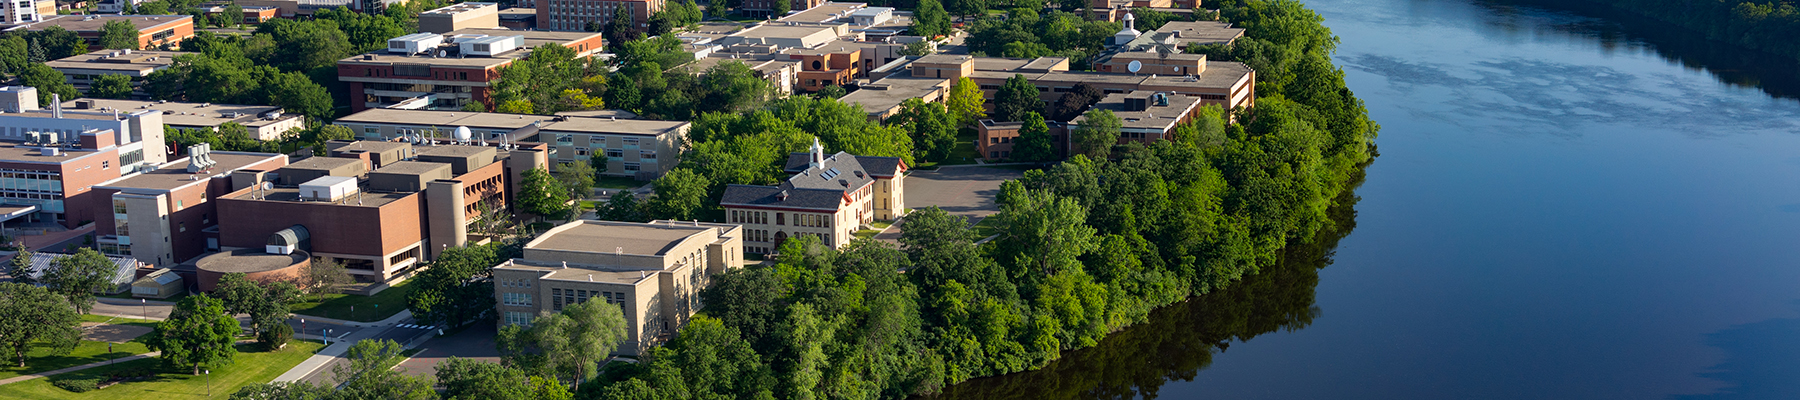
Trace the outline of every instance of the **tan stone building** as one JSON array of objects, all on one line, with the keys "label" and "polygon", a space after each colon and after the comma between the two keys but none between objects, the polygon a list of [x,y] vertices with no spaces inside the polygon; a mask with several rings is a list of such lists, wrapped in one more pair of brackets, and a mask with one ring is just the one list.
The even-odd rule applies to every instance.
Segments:
[{"label": "tan stone building", "polygon": [[743,266],[743,228],[737,225],[668,221],[642,223],[578,220],[551,229],[524,246],[522,256],[492,268],[499,325],[528,325],[537,315],[560,311],[563,307],[586,301],[606,301],[620,306],[627,322],[628,336],[615,353],[636,356],[649,347],[667,340],[702,306],[698,294],[714,275]]},{"label": "tan stone building", "polygon": [[795,175],[777,186],[729,185],[721,197],[720,204],[725,210],[728,223],[739,224],[745,228],[745,248],[747,252],[763,254],[776,252],[786,239],[801,236],[817,236],[824,245],[836,248],[849,244],[856,230],[877,220],[893,220],[904,214],[904,173],[908,167],[902,159],[891,157],[857,156],[842,152],[827,156],[816,140],[811,152],[791,154],[786,171]]}]

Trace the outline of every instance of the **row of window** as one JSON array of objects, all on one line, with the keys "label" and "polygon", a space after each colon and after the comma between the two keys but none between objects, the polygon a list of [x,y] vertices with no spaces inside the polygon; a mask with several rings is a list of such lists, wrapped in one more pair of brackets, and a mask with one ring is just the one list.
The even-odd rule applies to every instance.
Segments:
[{"label": "row of window", "polygon": [[747,229],[745,231],[746,241],[757,242],[769,242],[769,231],[765,230],[753,230]]},{"label": "row of window", "polygon": [[587,301],[592,297],[604,297],[608,303],[619,304],[625,303],[627,297],[625,293],[601,291],[592,291],[580,289],[560,289],[552,288],[553,310],[560,311],[566,305],[572,305]]},{"label": "row of window", "polygon": [[[605,149],[605,157],[613,159],[622,159],[624,156],[624,151],[619,149]],[[657,152],[650,150],[640,150],[638,155],[640,160],[653,160],[657,159]],[[586,157],[591,154],[590,149],[586,147],[574,147],[576,157]]]},{"label": "row of window", "polygon": [[528,288],[532,287],[531,280],[529,279],[499,279],[499,287],[514,288]]},{"label": "row of window", "polygon": [[730,210],[730,222],[735,223],[768,224],[768,212],[740,210]]},{"label": "row of window", "polygon": [[532,295],[527,293],[514,293],[506,292],[502,294],[502,304],[512,306],[532,306]]},{"label": "row of window", "polygon": [[827,228],[831,226],[831,219],[827,215],[819,214],[797,214],[795,216],[794,226],[801,227],[822,227]]},{"label": "row of window", "polygon": [[504,313],[505,323],[509,325],[525,326],[529,326],[533,317],[533,313],[523,312],[517,312],[509,311]]}]

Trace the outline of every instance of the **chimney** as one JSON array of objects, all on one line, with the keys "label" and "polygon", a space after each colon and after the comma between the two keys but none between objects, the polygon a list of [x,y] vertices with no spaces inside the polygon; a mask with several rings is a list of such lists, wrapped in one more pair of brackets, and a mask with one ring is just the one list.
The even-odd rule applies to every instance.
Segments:
[{"label": "chimney", "polygon": [[60,95],[58,94],[52,93],[51,105],[53,114],[53,118],[59,119],[63,118],[62,112],[62,108],[60,104]]}]

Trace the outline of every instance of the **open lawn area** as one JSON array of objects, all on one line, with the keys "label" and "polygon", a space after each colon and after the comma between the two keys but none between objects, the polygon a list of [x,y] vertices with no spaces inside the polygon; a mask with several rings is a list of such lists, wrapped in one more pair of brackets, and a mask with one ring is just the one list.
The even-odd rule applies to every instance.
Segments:
[{"label": "open lawn area", "polygon": [[1001,228],[999,219],[991,216],[983,218],[975,224],[973,228],[976,234],[978,240],[1000,233]]},{"label": "open lawn area", "polygon": [[[0,379],[12,378],[18,376],[104,361],[149,352],[145,345],[136,341],[113,345],[112,352],[108,352],[108,342],[82,340],[70,354],[59,356],[50,356],[46,349],[35,348],[27,352],[26,368],[17,367],[17,362],[8,355],[4,362],[0,362]],[[1,391],[0,397],[10,398]]]},{"label": "open lawn area", "polygon": [[963,128],[958,131],[957,144],[945,160],[938,162],[921,162],[917,169],[933,169],[941,165],[960,165],[975,164],[980,155],[975,144],[977,137],[975,129],[971,128]]},{"label": "open lawn area", "polygon": [[[323,346],[315,341],[290,341],[286,348],[273,352],[261,351],[261,346],[253,343],[238,345],[238,354],[232,364],[213,368],[210,375],[193,376],[184,371],[163,370],[161,359],[143,359],[68,373],[47,379],[36,379],[0,386],[0,399],[90,399],[123,400],[141,399],[162,400],[197,398],[226,399],[238,388],[250,383],[268,382],[314,354]],[[105,379],[109,373],[135,368],[149,368],[160,372],[151,380],[122,383],[103,389],[76,394],[54,386],[50,379]],[[207,396],[210,381],[211,396]]]},{"label": "open lawn area", "polygon": [[130,318],[117,317],[89,314],[82,314],[80,322],[90,322],[121,325],[128,325],[139,326],[154,329],[159,321]]},{"label": "open lawn area", "polygon": [[373,296],[341,294],[327,295],[324,302],[300,302],[290,306],[294,314],[362,322],[371,322],[383,320],[406,308],[405,298],[410,280],[384,290]]}]

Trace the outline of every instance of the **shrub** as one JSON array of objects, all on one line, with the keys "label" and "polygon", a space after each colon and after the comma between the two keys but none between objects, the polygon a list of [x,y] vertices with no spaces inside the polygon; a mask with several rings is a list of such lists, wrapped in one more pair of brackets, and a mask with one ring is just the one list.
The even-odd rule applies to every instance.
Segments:
[{"label": "shrub", "polygon": [[97,389],[100,381],[94,379],[58,379],[51,382],[55,386],[71,392],[80,393]]},{"label": "shrub", "polygon": [[292,327],[284,323],[272,325],[258,334],[257,340],[271,351],[280,349],[283,346],[291,339],[294,333]]}]

